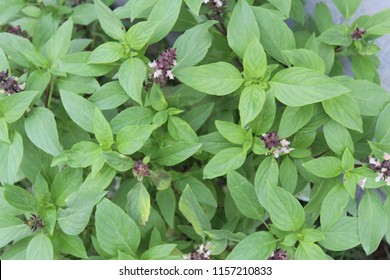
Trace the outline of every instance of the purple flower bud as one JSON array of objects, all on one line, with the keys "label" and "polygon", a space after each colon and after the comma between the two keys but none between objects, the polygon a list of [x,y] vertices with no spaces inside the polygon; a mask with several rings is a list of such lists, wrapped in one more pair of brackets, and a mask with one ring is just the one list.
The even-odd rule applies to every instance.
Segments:
[{"label": "purple flower bud", "polygon": [[210,251],[211,243],[209,242],[208,241],[205,245],[201,244],[197,250],[188,254],[182,257],[185,259],[188,260],[210,260],[211,249]]},{"label": "purple flower bud", "polygon": [[366,32],[365,30],[357,27],[351,34],[351,37],[355,40],[361,40],[363,36]]},{"label": "purple flower bud", "polygon": [[9,71],[8,70],[0,72],[0,85],[1,93],[5,93],[10,95],[24,90],[24,85],[20,85],[17,80],[16,78],[10,77],[9,76]]},{"label": "purple flower bud", "polygon": [[41,219],[38,215],[32,214],[31,213],[30,220],[29,218],[26,222],[25,220],[25,224],[29,226],[32,231],[35,232],[36,230],[44,227],[44,225]]},{"label": "purple flower bud", "polygon": [[268,259],[269,260],[287,260],[287,252],[283,250],[279,249],[275,251],[274,252]]},{"label": "purple flower bud", "polygon": [[22,37],[27,38],[29,38],[29,34],[24,30],[23,31],[19,25],[16,26],[10,26],[8,30],[8,34],[9,33]]},{"label": "purple flower bud", "polygon": [[150,176],[149,168],[147,164],[143,163],[143,161],[142,160],[138,160],[135,164],[133,168],[134,175],[136,176],[140,182],[145,175],[146,177]]},{"label": "purple flower bud", "polygon": [[153,79],[154,83],[155,83],[161,86],[159,87],[164,87],[169,79],[172,80],[174,79],[174,76],[171,70],[176,64],[176,49],[174,48],[168,48],[160,54],[158,58],[152,62],[151,62],[147,65],[153,69],[153,72],[149,75],[149,79]]},{"label": "purple flower bud", "polygon": [[274,148],[278,148],[280,144],[279,136],[278,135],[276,131],[272,131],[274,132],[271,132],[264,134],[260,137],[262,141],[263,141],[266,148],[270,150],[274,147]]}]

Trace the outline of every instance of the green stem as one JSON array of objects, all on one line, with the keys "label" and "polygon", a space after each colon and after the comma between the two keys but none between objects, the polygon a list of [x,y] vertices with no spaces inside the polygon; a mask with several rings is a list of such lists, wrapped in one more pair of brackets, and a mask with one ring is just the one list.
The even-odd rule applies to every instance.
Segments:
[{"label": "green stem", "polygon": [[55,79],[54,76],[51,80],[50,84],[50,88],[48,94],[46,94],[46,98],[45,107],[48,108],[50,107],[51,101],[52,96],[54,88]]}]

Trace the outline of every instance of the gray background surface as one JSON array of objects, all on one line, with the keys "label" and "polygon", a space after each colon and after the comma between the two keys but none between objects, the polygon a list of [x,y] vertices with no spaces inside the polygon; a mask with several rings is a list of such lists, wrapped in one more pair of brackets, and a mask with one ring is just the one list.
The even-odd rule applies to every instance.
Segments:
[{"label": "gray background surface", "polygon": [[[375,42],[382,48],[379,55],[381,61],[381,65],[379,70],[381,78],[382,85],[385,89],[390,90],[390,34],[382,37]],[[361,15],[372,15],[377,13],[383,10],[383,9],[390,8],[390,0],[362,0],[361,4],[357,11],[350,21],[351,22],[355,19]],[[326,3],[329,7],[333,15],[334,23],[343,23],[344,21],[343,17],[334,4],[332,0],[306,0],[306,11],[311,14],[314,14],[315,5],[320,2]],[[351,73],[347,69],[346,74]]]}]

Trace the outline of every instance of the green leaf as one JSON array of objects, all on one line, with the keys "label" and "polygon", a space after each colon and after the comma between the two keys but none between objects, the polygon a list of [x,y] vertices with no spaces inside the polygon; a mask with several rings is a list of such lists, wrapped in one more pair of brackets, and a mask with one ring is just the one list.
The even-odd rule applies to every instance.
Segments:
[{"label": "green leaf", "polygon": [[286,50],[282,51],[282,54],[286,57],[286,61],[287,61],[291,64],[296,67],[302,67],[310,69],[317,71],[322,74],[325,74],[326,71],[326,67],[324,61],[319,55],[314,52],[310,50],[304,49],[295,49],[293,50]]},{"label": "green leaf", "polygon": [[272,254],[276,247],[276,241],[272,234],[264,231],[259,231],[261,232],[256,232],[252,234],[247,237],[234,247],[231,253],[227,256],[226,260],[266,260]]},{"label": "green leaf", "polygon": [[100,88],[100,86],[96,79],[92,77],[84,77],[70,74],[66,76],[68,77],[63,77],[57,80],[57,83],[60,90],[70,91],[70,92],[78,94],[93,93]]},{"label": "green leaf", "polygon": [[218,153],[208,162],[204,168],[203,173],[203,179],[212,179],[226,174],[231,171],[235,170],[242,166],[246,159],[246,153],[243,152],[242,148],[235,147],[233,148],[228,148],[223,150]]},{"label": "green leaf", "polygon": [[358,232],[358,225],[357,218],[353,217],[342,217],[331,226],[326,229],[321,228],[324,235],[324,239],[320,243],[321,246],[329,250],[334,251],[344,251],[355,247],[360,244]]},{"label": "green leaf", "polygon": [[358,104],[353,97],[349,94],[345,94],[340,96],[330,99],[323,101],[322,104],[325,111],[332,119],[338,122],[346,127],[357,131],[363,133],[363,125]]},{"label": "green leaf", "polygon": [[388,218],[388,226],[386,235],[386,239],[389,244],[390,242],[390,196],[388,196],[384,204],[384,208],[387,214]]},{"label": "green leaf", "polygon": [[124,127],[120,130],[117,136],[116,141],[118,151],[124,154],[132,154],[142,148],[145,143],[149,138],[155,128],[151,125],[132,125]]},{"label": "green leaf", "polygon": [[315,19],[316,25],[318,29],[321,33],[328,29],[334,25],[332,15],[327,4],[326,4],[322,2],[316,4],[315,11]]},{"label": "green leaf", "polygon": [[134,221],[138,224],[144,226],[147,222],[149,218],[150,212],[150,196],[147,190],[143,184],[139,181],[129,192],[127,196],[127,204],[126,206],[127,212]]},{"label": "green leaf", "polygon": [[134,163],[132,159],[129,157],[123,155],[114,151],[107,151],[109,152],[104,152],[102,155],[106,163],[113,168],[118,171],[123,172],[127,171],[133,168]]},{"label": "green leaf", "polygon": [[117,42],[107,42],[98,46],[90,55],[88,59],[88,63],[92,64],[96,64],[111,63],[116,61],[123,57],[125,54],[125,49],[123,45]]},{"label": "green leaf", "polygon": [[327,260],[332,259],[326,254],[325,254],[323,250],[317,245],[311,242],[300,242],[300,243],[296,250],[295,255],[295,259],[298,260]]},{"label": "green leaf", "polygon": [[120,84],[129,96],[135,101],[142,106],[142,91],[143,83],[146,77],[146,67],[144,63],[140,59],[136,58],[130,58],[123,63],[120,68],[118,73],[119,75],[119,80]]},{"label": "green leaf", "polygon": [[275,118],[276,108],[276,104],[274,96],[270,91],[267,91],[266,94],[265,102],[263,106],[263,108],[259,115],[249,124],[252,129],[257,135],[261,135],[263,133],[267,133],[271,128],[274,122]]},{"label": "green leaf", "polygon": [[331,71],[334,64],[335,56],[334,47],[326,44],[320,41],[316,38],[314,34],[307,40],[305,47],[305,48],[310,50],[314,52],[320,56],[322,60],[325,64],[326,70],[325,69],[325,74],[329,74],[330,70]]},{"label": "green leaf", "polygon": [[339,123],[332,120],[330,120],[324,124],[323,129],[326,142],[330,149],[336,153],[338,155],[344,154],[343,153],[347,147],[350,151],[354,151],[354,146],[351,135],[350,134],[348,130],[343,126],[339,124]]},{"label": "green leaf", "polygon": [[381,36],[390,33],[390,9],[389,8],[383,10],[378,13],[371,16],[363,26],[366,30],[368,35],[374,35]]},{"label": "green leaf", "polygon": [[199,142],[196,134],[189,124],[183,120],[175,116],[169,116],[168,123],[168,131],[172,138],[176,141],[181,142],[179,141],[190,143],[195,143]]},{"label": "green leaf", "polygon": [[167,109],[168,108],[168,104],[166,100],[165,99],[164,95],[160,88],[160,87],[155,84],[153,84],[149,94],[149,100],[154,110],[155,109],[157,111],[163,111]]},{"label": "green leaf", "polygon": [[175,70],[181,67],[183,68],[193,66],[200,62],[206,55],[211,45],[212,41],[211,35],[208,31],[210,27],[216,23],[216,21],[207,21],[188,30],[175,41],[174,48],[176,48],[177,60],[176,58],[177,64],[174,68]]},{"label": "green leaf", "polygon": [[249,87],[245,87],[240,96],[239,107],[240,116],[241,120],[241,126],[244,127],[258,116],[263,108],[266,98],[266,94],[264,90],[258,85],[250,85]]},{"label": "green leaf", "polygon": [[84,25],[88,25],[97,19],[93,4],[79,4],[79,5],[73,8],[73,10],[72,17],[75,24]]},{"label": "green leaf", "polygon": [[224,62],[218,62],[205,65],[186,68],[180,69],[175,71],[175,75],[185,84],[201,92],[207,93],[207,94],[220,96],[229,94],[235,91],[240,87],[243,82],[243,79],[240,73],[235,67],[228,63]]},{"label": "green leaf", "polygon": [[[261,34],[260,41],[266,52],[274,58],[283,64],[287,64],[283,56],[282,51],[287,50],[295,49],[296,46],[294,36],[291,30],[283,21],[280,16],[268,9],[260,7],[252,7],[252,10],[255,16]],[[238,39],[241,37],[238,35]]]},{"label": "green leaf", "polygon": [[95,114],[96,105],[80,96],[71,92],[65,91],[60,91],[61,100],[67,113],[74,122],[83,129],[89,132],[93,133],[94,114]]},{"label": "green leaf", "polygon": [[73,22],[71,18],[69,20],[63,23],[47,42],[43,48],[43,52],[48,59],[51,64],[52,64],[67,53],[70,47],[71,38],[72,34],[73,26]]},{"label": "green leaf", "polygon": [[296,231],[300,229],[303,225],[305,221],[305,214],[303,208],[299,202],[292,194],[285,190],[279,187],[268,186],[267,195],[267,201],[268,209],[272,223],[279,229],[283,231]]},{"label": "green leaf", "polygon": [[274,157],[269,157],[265,158],[259,166],[256,172],[254,184],[258,200],[259,200],[262,206],[268,210],[267,193],[269,186],[277,186],[278,182],[279,172],[278,165]]},{"label": "green leaf", "polygon": [[217,120],[215,123],[216,127],[219,132],[225,139],[234,144],[241,145],[248,141],[248,140],[252,140],[251,134],[250,136],[245,129],[238,125],[230,122],[223,121]]},{"label": "green leaf", "polygon": [[125,29],[123,25],[116,15],[101,1],[99,0],[94,0],[95,8],[96,15],[102,28],[107,35],[114,39],[119,40],[124,40],[126,34]]},{"label": "green leaf", "polygon": [[77,235],[84,231],[84,230],[88,224],[93,209],[96,204],[105,196],[106,192],[95,190],[80,190],[70,194],[66,199],[67,209],[58,209],[57,214],[57,220],[60,227],[64,233],[71,235]]},{"label": "green leaf", "polygon": [[0,98],[0,113],[8,123],[12,123],[16,121],[21,118],[32,102],[38,95],[38,91],[22,91],[22,92],[8,96],[5,98]]},{"label": "green leaf", "polygon": [[262,45],[259,42],[257,38],[254,38],[249,44],[246,49],[243,59],[243,64],[245,73],[249,78],[258,79],[263,77],[267,70],[267,60],[265,52]]},{"label": "green leaf", "polygon": [[235,171],[232,171],[227,174],[227,185],[230,193],[236,205],[239,210],[243,215],[252,219],[259,220],[263,219],[264,211],[262,207],[257,198],[255,190],[253,185],[244,177]]},{"label": "green leaf", "polygon": [[54,156],[61,152],[62,148],[59,142],[56,123],[54,115],[51,111],[43,107],[39,107],[30,112],[25,122],[25,127],[26,133],[28,137],[37,147],[50,154]]},{"label": "green leaf", "polygon": [[148,42],[155,31],[158,22],[146,21],[144,22],[138,22],[138,23],[131,26],[126,35],[126,39],[129,44],[130,44],[131,48],[135,50],[139,50],[143,48]]},{"label": "green leaf", "polygon": [[369,255],[376,251],[381,241],[387,230],[387,226],[388,218],[381,200],[380,199],[377,194],[370,190],[367,190],[362,199],[359,205],[358,210],[358,229],[359,233],[360,241],[364,250],[367,255]]},{"label": "green leaf", "polygon": [[80,190],[97,190],[101,191],[105,190],[108,186],[110,186],[116,174],[116,170],[112,168],[108,165],[104,165],[104,161],[102,157],[98,159],[102,161],[102,165],[99,171],[94,172],[92,167],[92,171],[87,177],[83,183],[80,187]]},{"label": "green leaf", "polygon": [[307,105],[300,107],[293,107],[287,106],[283,113],[280,123],[279,127],[278,134],[280,138],[287,138],[295,133],[310,121],[313,115],[313,105]]},{"label": "green leaf", "polygon": [[268,0],[271,4],[275,6],[284,16],[289,17],[290,13],[291,5],[292,7],[292,2],[297,2],[293,0]]},{"label": "green leaf", "polygon": [[343,214],[346,207],[350,199],[349,194],[342,185],[337,185],[331,189],[322,202],[320,216],[321,226],[322,230],[326,230],[332,226],[340,219]]},{"label": "green leaf", "polygon": [[7,57],[6,56],[6,55],[1,47],[0,48],[0,71],[4,71],[8,70],[11,75],[10,71],[10,68]]},{"label": "green leaf", "polygon": [[10,143],[0,142],[0,166],[1,164],[0,173],[0,182],[4,184],[4,183],[8,183],[12,184],[17,181],[18,175],[18,171],[20,167],[23,157],[23,141],[21,136],[16,130],[10,137]]},{"label": "green leaf", "polygon": [[390,143],[390,103],[386,105],[386,106],[382,111],[378,118],[376,125],[375,133],[375,137],[376,141],[378,141],[382,143]]},{"label": "green leaf", "polygon": [[346,148],[343,154],[342,159],[342,167],[345,171],[352,170],[353,170],[354,166],[354,157],[350,150],[347,148]]},{"label": "green leaf", "polygon": [[101,109],[95,108],[93,126],[93,130],[96,138],[100,144],[104,149],[109,149],[112,144],[114,143],[112,131],[110,125],[100,110]]},{"label": "green leaf", "polygon": [[176,200],[175,195],[172,189],[173,188],[166,188],[168,189],[158,191],[156,195],[156,198],[157,204],[160,209],[161,213],[165,220],[171,228],[174,228],[174,219],[176,207]]},{"label": "green leaf", "polygon": [[[129,99],[129,97],[122,87],[118,81],[114,81],[103,84],[103,86],[96,90],[96,91],[88,100],[93,102],[102,110],[114,109],[121,105]],[[123,112],[127,110],[121,111]]]},{"label": "green leaf", "polygon": [[199,15],[199,11],[201,6],[203,2],[203,0],[184,0],[184,1],[192,12],[197,15]]},{"label": "green leaf", "polygon": [[[378,116],[383,109],[386,104],[390,102],[390,94],[384,89],[378,85],[372,82],[361,80],[354,80],[342,84],[351,90],[352,95],[358,104],[361,114],[365,116]],[[367,94],[368,91],[371,94]]]},{"label": "green leaf", "polygon": [[227,27],[227,37],[228,43],[231,48],[239,57],[243,58],[247,47],[253,39],[260,40],[260,34],[258,25],[257,25],[255,17],[251,8],[246,0],[239,0],[234,9],[231,16],[229,23]]},{"label": "green leaf", "polygon": [[193,193],[191,190],[190,186],[187,185],[182,194],[179,201],[179,209],[184,216],[192,225],[195,231],[198,235],[203,236],[204,230],[210,230],[211,228],[210,222],[200,206]]},{"label": "green leaf", "polygon": [[111,124],[112,129],[114,133],[115,134],[116,134],[123,128],[130,125],[150,125],[153,119],[153,113],[150,109],[142,107],[132,107],[124,110],[120,113],[114,118],[112,119]]},{"label": "green leaf", "polygon": [[41,232],[32,239],[29,243],[27,247],[26,254],[26,258],[29,260],[53,260],[54,255],[54,251],[53,246],[49,238],[42,232]]},{"label": "green leaf", "polygon": [[321,178],[332,178],[337,176],[341,174],[342,170],[342,165],[340,160],[334,157],[329,156],[325,156],[315,159],[311,160],[302,164],[303,167],[310,172],[315,175]]},{"label": "green leaf", "polygon": [[12,216],[8,216],[3,214],[2,212],[2,217],[0,221],[0,248],[4,247],[5,246],[10,242],[17,238],[18,238],[18,236],[23,230],[26,226],[24,222],[21,220]]},{"label": "green leaf", "polygon": [[95,160],[100,154],[100,148],[98,144],[91,142],[85,141],[81,141],[72,146],[71,150],[63,151],[53,159],[52,166],[54,166],[65,163],[69,166],[73,168],[86,167],[91,166]]},{"label": "green leaf", "polygon": [[293,194],[297,186],[298,179],[298,175],[296,167],[293,161],[288,157],[286,157],[283,161],[280,166],[280,172],[279,177],[281,184],[282,187],[287,191]]},{"label": "green leaf", "polygon": [[138,17],[144,13],[146,11],[156,4],[159,0],[144,0],[142,1],[131,1],[130,14],[131,21],[135,21],[133,20]]},{"label": "green leaf", "polygon": [[351,18],[351,16],[355,13],[361,2],[361,0],[333,0],[334,3],[338,9],[347,21]]},{"label": "green leaf", "polygon": [[377,62],[372,57],[368,56],[358,55],[356,55],[351,58],[352,64],[352,68],[355,78],[355,79],[359,79],[371,81],[377,79],[378,73],[377,69],[378,67]]},{"label": "green leaf", "polygon": [[331,78],[321,74],[316,71],[298,67],[294,67],[292,68],[284,69],[277,73],[270,82],[271,88],[271,92],[274,93],[275,97],[288,106],[293,106],[297,107],[315,103],[330,99],[347,93],[349,90]]},{"label": "green leaf", "polygon": [[148,21],[153,21],[158,22],[156,29],[150,39],[148,44],[152,44],[157,42],[164,38],[172,29],[178,18],[180,11],[182,0],[175,1],[167,0],[159,0],[153,7],[148,17]]},{"label": "green leaf", "polygon": [[152,159],[156,161],[159,164],[166,166],[173,166],[178,164],[189,158],[201,148],[202,144],[194,143],[186,143],[176,142],[163,147],[159,149],[159,150],[156,154],[152,155]]},{"label": "green leaf", "polygon": [[95,222],[97,238],[101,247],[108,253],[113,256],[117,255],[117,250],[134,255],[140,242],[140,233],[138,228],[134,221],[118,206],[109,200],[104,198],[96,207]]},{"label": "green leaf", "polygon": [[60,251],[65,254],[69,254],[76,257],[83,259],[87,259],[88,258],[85,247],[82,240],[79,236],[75,235],[68,235],[60,231],[56,237],[58,241]]},{"label": "green leaf", "polygon": [[338,46],[344,46],[346,47],[352,44],[352,39],[350,35],[349,29],[347,25],[334,25],[322,33],[318,38],[320,41],[329,45]]},{"label": "green leaf", "polygon": [[176,244],[161,244],[163,245],[158,245],[151,248],[145,251],[141,256],[141,260],[164,260],[164,258],[169,256],[175,248],[178,245]]}]

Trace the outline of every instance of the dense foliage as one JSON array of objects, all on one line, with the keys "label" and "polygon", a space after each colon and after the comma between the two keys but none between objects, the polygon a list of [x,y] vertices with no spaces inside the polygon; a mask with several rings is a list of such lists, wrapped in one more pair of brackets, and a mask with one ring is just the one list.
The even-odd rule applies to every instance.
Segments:
[{"label": "dense foliage", "polygon": [[[304,0],[130,0],[123,6],[114,9],[112,0],[77,1],[71,0],[0,0],[0,218],[0,252],[3,259],[330,259],[334,251],[344,251],[361,245],[368,256],[383,242],[390,242],[390,94],[380,86],[377,38],[390,32],[390,8],[372,16],[361,16],[354,21],[350,20],[362,0],[333,0],[346,22],[335,24],[327,6],[321,3],[316,6],[314,19],[304,14]],[[343,76],[343,66],[349,60],[355,77]]]}]

